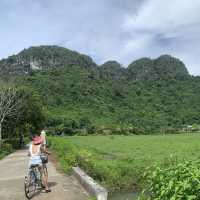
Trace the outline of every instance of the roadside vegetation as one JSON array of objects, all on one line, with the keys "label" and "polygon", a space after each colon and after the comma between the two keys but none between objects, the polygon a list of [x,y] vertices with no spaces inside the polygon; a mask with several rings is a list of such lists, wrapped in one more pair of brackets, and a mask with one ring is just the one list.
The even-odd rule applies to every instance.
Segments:
[{"label": "roadside vegetation", "polygon": [[6,83],[1,84],[0,93],[0,159],[12,152],[16,149],[21,148],[26,142],[31,133],[37,130],[41,127],[44,122],[44,116],[42,110],[42,106],[39,99],[38,94],[25,87],[18,87],[15,85],[9,83],[5,84]]},{"label": "roadside vegetation", "polygon": [[[150,136],[84,136],[62,137],[50,137],[50,146],[57,156],[57,157],[63,170],[70,172],[72,166],[80,165],[86,172],[99,182],[109,189],[111,192],[119,190],[135,190],[148,187],[149,180],[153,183],[158,180],[156,179],[149,178],[154,170],[154,166],[155,164],[162,169],[169,169],[177,163],[183,163],[184,161],[197,160],[199,157],[200,147],[199,143],[200,135],[196,134],[184,134],[180,135]],[[158,187],[155,182],[154,186],[161,192]],[[150,175],[144,177],[144,172]],[[160,185],[164,184],[161,180]],[[166,183],[167,185],[167,178]]]},{"label": "roadside vegetation", "polygon": [[152,170],[147,172],[144,177],[145,177],[148,183],[147,187],[143,190],[142,194],[139,198],[139,200],[145,199],[152,200],[170,200],[168,199],[175,200],[181,200],[185,199],[190,200],[199,200],[200,198],[200,193],[199,195],[200,187],[200,162],[199,160],[193,161],[189,161],[183,160],[185,161],[174,163],[167,167],[154,166]]},{"label": "roadside vegetation", "polygon": [[13,152],[13,148],[11,144],[3,144],[1,148],[0,149],[0,160],[7,155]]}]

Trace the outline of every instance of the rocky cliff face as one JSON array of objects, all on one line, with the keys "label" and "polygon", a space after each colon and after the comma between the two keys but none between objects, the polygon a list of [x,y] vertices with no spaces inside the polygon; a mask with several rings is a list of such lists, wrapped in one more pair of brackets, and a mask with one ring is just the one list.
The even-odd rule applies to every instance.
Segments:
[{"label": "rocky cliff face", "polygon": [[177,78],[184,77],[189,75],[188,71],[184,63],[178,59],[168,55],[163,55],[158,58],[154,60],[154,64],[156,72],[162,77],[164,76],[177,77]]},{"label": "rocky cliff face", "polygon": [[41,46],[37,47],[32,47],[28,49],[22,50],[19,54],[11,56],[6,59],[1,60],[0,63],[0,71],[6,73],[15,73],[19,74],[28,73],[32,71],[41,70],[45,70],[53,68],[62,67],[70,65],[76,65],[86,67],[96,67],[96,65],[90,57],[67,49],[62,47],[54,46]]},{"label": "rocky cliff face", "polygon": [[183,62],[178,59],[168,55],[163,55],[156,59],[144,58],[135,61],[128,66],[128,75],[130,79],[143,81],[146,80],[154,80],[170,78],[177,78],[177,79],[189,76],[189,75],[188,71]]},{"label": "rocky cliff face", "polygon": [[103,76],[109,77],[113,79],[117,80],[125,76],[126,72],[126,69],[122,67],[122,65],[115,61],[108,61],[106,62],[102,65],[99,67],[101,73],[105,75]]}]

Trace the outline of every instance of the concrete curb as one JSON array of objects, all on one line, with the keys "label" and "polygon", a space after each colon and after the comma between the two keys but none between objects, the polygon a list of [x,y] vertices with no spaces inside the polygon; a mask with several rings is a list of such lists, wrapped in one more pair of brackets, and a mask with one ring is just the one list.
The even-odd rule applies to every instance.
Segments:
[{"label": "concrete curb", "polygon": [[81,185],[85,188],[88,193],[96,197],[97,199],[98,200],[107,200],[108,196],[108,191],[103,187],[97,183],[81,169],[78,167],[74,167],[72,168],[74,176],[77,178]]}]

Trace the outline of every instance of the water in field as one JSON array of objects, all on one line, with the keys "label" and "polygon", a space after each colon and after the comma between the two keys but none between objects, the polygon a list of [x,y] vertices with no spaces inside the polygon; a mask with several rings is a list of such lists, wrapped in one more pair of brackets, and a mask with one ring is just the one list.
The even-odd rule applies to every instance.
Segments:
[{"label": "water in field", "polygon": [[110,200],[136,200],[139,194],[137,193],[131,192],[133,193],[117,193],[112,195],[109,199]]}]

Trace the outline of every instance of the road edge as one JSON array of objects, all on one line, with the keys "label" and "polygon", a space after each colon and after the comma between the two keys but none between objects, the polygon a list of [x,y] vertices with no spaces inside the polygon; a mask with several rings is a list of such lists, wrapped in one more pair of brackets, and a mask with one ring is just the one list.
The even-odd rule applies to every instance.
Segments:
[{"label": "road edge", "polygon": [[97,198],[97,200],[107,200],[108,196],[108,191],[104,187],[100,185],[92,178],[85,173],[81,168],[77,167],[73,167],[72,170],[74,176],[80,183],[88,193]]}]

